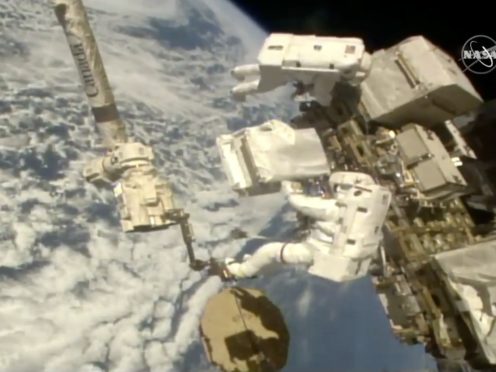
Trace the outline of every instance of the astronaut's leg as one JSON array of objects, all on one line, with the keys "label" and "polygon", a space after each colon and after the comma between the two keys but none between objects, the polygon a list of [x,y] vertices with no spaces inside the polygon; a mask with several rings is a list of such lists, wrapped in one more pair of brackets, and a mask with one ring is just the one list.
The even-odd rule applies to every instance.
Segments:
[{"label": "astronaut's leg", "polygon": [[226,268],[234,278],[249,278],[261,273],[270,266],[276,263],[283,264],[294,264],[292,265],[303,264],[310,265],[313,261],[313,255],[311,249],[304,243],[289,243],[276,242],[266,244],[261,247],[251,256],[250,256],[242,262],[228,262]]}]

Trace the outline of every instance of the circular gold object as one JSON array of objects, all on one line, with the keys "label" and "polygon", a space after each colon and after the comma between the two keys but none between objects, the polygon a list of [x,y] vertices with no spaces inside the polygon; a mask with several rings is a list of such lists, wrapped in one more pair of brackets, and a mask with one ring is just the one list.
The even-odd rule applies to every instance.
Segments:
[{"label": "circular gold object", "polygon": [[280,310],[268,299],[262,291],[255,289],[235,287],[227,288],[209,300],[204,311],[200,325],[200,330],[205,351],[211,363],[215,365],[224,372],[265,372],[281,370],[286,365],[289,346],[289,333]]}]

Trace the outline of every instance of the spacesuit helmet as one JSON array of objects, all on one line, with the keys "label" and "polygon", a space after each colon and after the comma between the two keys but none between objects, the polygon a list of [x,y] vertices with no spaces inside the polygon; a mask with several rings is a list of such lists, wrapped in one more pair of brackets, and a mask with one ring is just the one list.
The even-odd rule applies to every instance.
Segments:
[{"label": "spacesuit helmet", "polygon": [[311,196],[319,196],[323,198],[330,198],[332,193],[331,192],[329,181],[329,175],[324,175],[314,178],[305,180],[304,184],[304,194]]},{"label": "spacesuit helmet", "polygon": [[341,171],[332,173],[329,179],[329,183],[330,187],[333,192],[338,192],[342,190],[346,190],[350,189],[354,186],[358,185],[365,186],[375,184],[375,182],[371,176],[367,174],[358,172],[353,172]]}]

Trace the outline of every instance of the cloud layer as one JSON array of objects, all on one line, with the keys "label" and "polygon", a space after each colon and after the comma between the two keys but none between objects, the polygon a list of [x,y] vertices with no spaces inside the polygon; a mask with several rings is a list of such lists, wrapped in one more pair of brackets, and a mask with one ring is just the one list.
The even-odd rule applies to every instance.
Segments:
[{"label": "cloud layer", "polygon": [[[204,304],[221,286],[217,279],[206,280],[188,269],[184,247],[177,229],[147,234],[127,235],[120,232],[113,195],[84,183],[80,172],[89,159],[99,155],[98,142],[63,34],[49,6],[32,1],[9,0],[0,4],[3,34],[0,49],[7,57],[0,59],[0,84],[2,91],[0,110],[0,182],[1,220],[0,265],[0,371],[176,371],[183,355],[198,336],[198,319]],[[284,112],[279,109],[276,115],[274,101],[254,101],[245,108],[233,104],[227,95],[230,85],[228,69],[249,56],[250,50],[241,39],[233,37],[209,6],[195,1],[146,1],[142,5],[132,1],[87,2],[98,7],[89,13],[121,112],[133,137],[154,146],[160,171],[173,185],[179,202],[191,213],[201,257],[236,255],[244,241],[231,242],[230,230],[240,227],[255,235],[281,207],[282,201],[277,196],[253,201],[239,201],[229,189],[221,169],[214,142],[216,136],[253,120],[264,120]]]}]

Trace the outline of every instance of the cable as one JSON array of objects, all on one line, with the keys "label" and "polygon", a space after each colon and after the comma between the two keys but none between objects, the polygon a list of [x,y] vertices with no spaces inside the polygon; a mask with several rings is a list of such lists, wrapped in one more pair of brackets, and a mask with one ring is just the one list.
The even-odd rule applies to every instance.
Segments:
[{"label": "cable", "polygon": [[[268,360],[256,341],[252,336],[253,332],[249,329],[247,325],[240,305],[238,296],[235,295],[235,300],[236,306],[241,318],[243,326],[250,340],[250,342],[253,351],[260,355],[260,353],[263,357],[262,363],[267,364],[266,366],[260,366],[259,372],[267,372],[278,371],[271,362],[272,361]],[[267,367],[271,368],[269,371]]]}]

